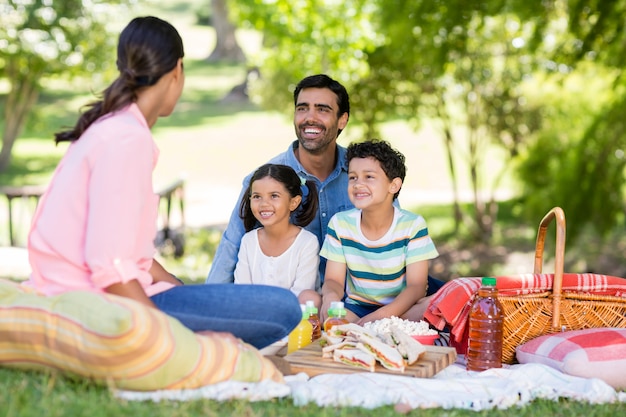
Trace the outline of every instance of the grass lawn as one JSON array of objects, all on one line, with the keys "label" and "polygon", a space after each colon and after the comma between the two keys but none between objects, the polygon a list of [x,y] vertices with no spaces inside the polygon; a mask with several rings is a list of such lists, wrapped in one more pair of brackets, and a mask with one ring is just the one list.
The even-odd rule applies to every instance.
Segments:
[{"label": "grass lawn", "polygon": [[[401,415],[390,406],[381,407],[373,410],[354,407],[337,408],[333,407],[321,408],[315,405],[295,406],[290,399],[279,399],[271,401],[251,402],[238,400],[221,402],[206,400],[201,400],[186,402],[129,402],[115,398],[110,390],[82,381],[76,381],[54,375],[18,371],[0,368],[0,415],[7,417],[82,417],[128,416],[139,417],[201,417],[230,416],[245,417],[272,417],[277,416],[310,417],[355,417],[364,416],[389,417]],[[562,416],[613,417],[622,415],[626,409],[626,404],[614,404],[594,405],[570,401],[537,400],[525,407],[477,412],[468,410],[421,409],[408,412],[407,416],[438,417],[486,416],[501,417],[509,416],[530,417]]]}]

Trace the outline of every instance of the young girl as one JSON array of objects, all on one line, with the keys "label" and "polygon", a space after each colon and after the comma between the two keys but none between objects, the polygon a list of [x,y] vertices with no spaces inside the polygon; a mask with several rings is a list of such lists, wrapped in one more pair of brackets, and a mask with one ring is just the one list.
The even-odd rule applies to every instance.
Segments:
[{"label": "young girl", "polygon": [[152,175],[159,153],[150,131],[157,119],[171,114],[182,92],[184,81],[182,40],[173,25],[155,17],[141,17],[132,20],[120,34],[117,51],[118,78],[103,92],[102,99],[90,104],[73,128],[56,134],[56,142],[71,142],[38,206],[29,234],[28,249],[32,274],[27,284],[49,296],[73,290],[83,290],[113,294],[134,299],[148,306],[159,309],[176,318],[193,331],[210,331],[229,332],[260,349],[288,335],[302,318],[297,298],[284,289],[269,286],[195,285],[185,286],[154,260],[157,223],[158,196],[153,192]]},{"label": "young girl", "polygon": [[[314,181],[303,181],[290,166],[275,164],[264,164],[253,175],[245,195],[250,196],[242,200],[240,207],[240,215],[247,233],[243,236],[238,256],[238,261],[234,274],[236,284],[265,284],[279,286],[291,290],[298,298],[302,305],[311,299],[318,308],[322,300],[317,292],[319,285],[319,246],[316,236],[303,228],[311,222],[316,214],[318,203],[317,190]],[[262,227],[254,229],[258,222]],[[303,203],[303,193],[307,198]]]}]

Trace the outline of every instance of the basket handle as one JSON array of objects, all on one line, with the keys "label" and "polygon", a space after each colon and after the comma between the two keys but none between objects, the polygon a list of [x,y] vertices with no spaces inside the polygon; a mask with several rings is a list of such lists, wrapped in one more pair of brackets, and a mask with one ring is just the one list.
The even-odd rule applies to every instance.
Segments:
[{"label": "basket handle", "polygon": [[553,285],[553,304],[552,327],[556,330],[560,330],[560,307],[561,299],[564,264],[566,225],[564,211],[559,207],[554,207],[547,213],[541,221],[539,226],[536,243],[534,269],[534,273],[538,274],[542,272],[544,246],[546,233],[549,225],[552,220],[556,219],[556,243],[555,266]]}]

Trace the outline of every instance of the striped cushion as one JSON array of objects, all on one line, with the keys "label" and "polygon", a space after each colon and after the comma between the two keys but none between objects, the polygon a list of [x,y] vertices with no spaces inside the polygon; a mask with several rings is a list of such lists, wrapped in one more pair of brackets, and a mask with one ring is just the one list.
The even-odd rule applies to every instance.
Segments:
[{"label": "striped cushion", "polygon": [[519,363],[540,363],[555,368],[566,374],[588,378],[599,378],[616,388],[626,389],[626,329],[616,328],[595,328],[589,329],[569,331],[541,336],[534,339],[516,348],[516,355]]},{"label": "striped cushion", "polygon": [[55,369],[67,374],[81,376],[122,389],[145,390],[195,388],[229,380],[253,382],[267,379],[283,381],[282,375],[269,360],[263,357],[257,349],[245,343],[215,336],[200,336],[190,331],[176,320],[157,310],[147,307],[128,298],[78,291],[47,297],[36,294],[10,281],[0,280],[0,365],[25,369]]}]

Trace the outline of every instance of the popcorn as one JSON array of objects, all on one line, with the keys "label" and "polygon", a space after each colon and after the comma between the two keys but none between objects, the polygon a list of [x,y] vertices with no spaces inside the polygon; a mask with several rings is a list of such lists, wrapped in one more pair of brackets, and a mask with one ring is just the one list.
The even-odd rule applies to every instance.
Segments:
[{"label": "popcorn", "polygon": [[411,336],[415,336],[434,335],[439,333],[435,330],[430,328],[428,323],[422,320],[418,322],[407,320],[405,320],[395,316],[391,316],[390,318],[386,318],[372,322],[365,323],[363,327],[372,331],[378,334],[383,334],[390,331],[392,326],[395,326],[404,332]]}]

